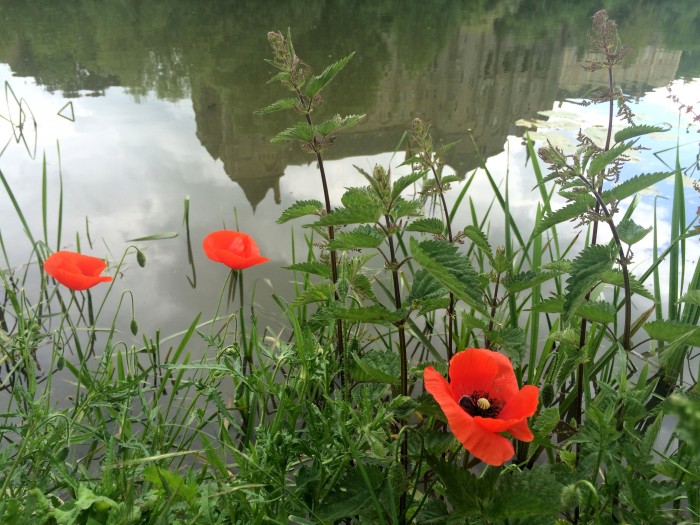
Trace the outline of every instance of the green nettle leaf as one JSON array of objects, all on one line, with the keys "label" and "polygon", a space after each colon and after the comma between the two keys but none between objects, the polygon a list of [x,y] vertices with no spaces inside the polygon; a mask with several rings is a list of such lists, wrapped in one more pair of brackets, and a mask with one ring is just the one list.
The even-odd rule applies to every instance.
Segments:
[{"label": "green nettle leaf", "polygon": [[522,329],[517,327],[506,327],[499,330],[488,331],[487,336],[492,342],[502,347],[503,350],[514,363],[516,366],[520,366],[526,350],[526,342],[524,333]]},{"label": "green nettle leaf", "polygon": [[381,215],[381,205],[375,206],[355,206],[351,208],[337,208],[330,213],[321,217],[318,221],[310,226],[339,226],[343,225],[369,223],[372,224],[377,222]]},{"label": "green nettle leaf", "polygon": [[381,202],[374,191],[369,187],[351,187],[346,190],[341,199],[343,206],[347,208],[351,208],[356,206],[381,207]]},{"label": "green nettle leaf", "polygon": [[543,408],[531,424],[532,431],[535,437],[531,446],[531,451],[538,446],[542,446],[552,447],[551,439],[551,435],[560,420],[559,406],[552,406],[547,408]]},{"label": "green nettle leaf", "polygon": [[298,104],[299,100],[298,98],[285,98],[276,101],[269,105],[264,108],[255,111],[254,113],[258,115],[263,115],[282,110],[292,109]]},{"label": "green nettle leaf", "polygon": [[558,272],[563,273],[568,273],[571,271],[572,263],[570,260],[564,259],[560,259],[560,260],[547,263],[541,265],[540,268],[542,270],[549,270]]},{"label": "green nettle leaf", "polygon": [[333,288],[331,284],[327,283],[312,285],[304,289],[292,302],[292,306],[298,306],[318,302],[327,302],[333,295]]},{"label": "green nettle leaf", "polygon": [[700,306],[700,290],[690,290],[680,298],[678,302],[685,302],[699,306]]},{"label": "green nettle leaf", "polygon": [[400,383],[400,363],[398,354],[390,351],[372,351],[361,357],[353,355],[354,362],[351,365],[351,373],[354,379],[359,382],[371,382],[395,385]]},{"label": "green nettle leaf", "polygon": [[369,300],[374,303],[379,302],[372,287],[372,283],[368,277],[362,273],[358,273],[352,277],[351,283],[353,291],[361,298]]},{"label": "green nettle leaf", "polygon": [[467,257],[459,253],[457,246],[446,241],[436,240],[427,240],[419,243],[416,239],[410,238],[410,245],[413,258],[426,270],[444,286],[456,296],[484,315],[489,316],[482,300],[482,284]]},{"label": "green nettle leaf", "polygon": [[617,226],[617,230],[621,240],[628,245],[632,245],[640,241],[653,229],[652,227],[644,228],[636,223],[631,219],[627,218],[622,220]]},{"label": "green nettle leaf", "polygon": [[617,143],[640,136],[652,133],[665,132],[672,128],[669,126],[661,127],[663,126],[645,125],[633,125],[625,128],[615,133],[614,140]]},{"label": "green nettle leaf", "polygon": [[390,211],[392,217],[396,220],[405,217],[419,217],[423,215],[423,206],[421,202],[414,200],[407,201],[400,197],[397,197],[394,201]]},{"label": "green nettle leaf", "polygon": [[562,274],[562,272],[554,271],[550,271],[530,270],[513,275],[509,275],[503,284],[508,291],[512,293],[516,293],[533,287]]},{"label": "green nettle leaf", "polygon": [[554,331],[550,333],[548,339],[561,343],[564,343],[573,346],[578,346],[580,336],[578,332],[572,328],[567,328],[560,331]]},{"label": "green nettle leaf", "polygon": [[634,141],[632,142],[622,143],[613,147],[606,151],[604,151],[592,158],[588,167],[588,178],[591,180],[607,166],[625,153],[634,143]]},{"label": "green nettle leaf", "polygon": [[572,202],[564,207],[552,212],[546,214],[540,221],[533,232],[533,236],[539,235],[554,226],[563,222],[572,220],[581,216],[591,209],[595,204],[595,197],[585,194],[581,194],[578,199]]},{"label": "green nettle leaf", "polygon": [[576,307],[575,315],[586,319],[590,321],[605,324],[614,322],[616,315],[616,308],[611,304],[604,301],[584,301]]},{"label": "green nettle leaf", "polygon": [[351,60],[355,53],[354,52],[349,55],[328,66],[321,74],[309,78],[305,85],[303,87],[304,94],[311,98],[318,94],[334,77],[339,72],[344,68],[347,63]]},{"label": "green nettle leaf", "polygon": [[479,228],[473,225],[469,225],[464,230],[465,236],[473,242],[487,257],[492,265],[494,261],[494,258],[492,250],[487,237]]},{"label": "green nettle leaf", "polygon": [[636,194],[671,176],[674,172],[658,172],[650,174],[642,174],[631,178],[623,182],[611,189],[603,192],[602,197],[606,204],[614,200],[620,201]]},{"label": "green nettle leaf", "polygon": [[277,221],[278,224],[282,224],[290,220],[309,215],[320,215],[324,209],[323,204],[317,200],[306,200],[302,201],[298,201],[284,211]]},{"label": "green nettle leaf", "polygon": [[362,225],[352,231],[348,232],[341,232],[337,233],[334,239],[328,243],[329,250],[347,250],[367,248],[375,248],[381,245],[385,238],[383,234],[374,228],[368,225]]},{"label": "green nettle leaf", "polygon": [[443,233],[445,229],[443,221],[436,218],[421,218],[410,223],[404,230],[407,231],[427,233],[435,235],[439,235]]},{"label": "green nettle leaf", "polygon": [[337,115],[319,124],[314,127],[317,133],[324,137],[336,132],[353,126],[360,122],[365,117],[364,113],[363,115],[351,115],[344,117]]},{"label": "green nettle leaf", "polygon": [[685,339],[684,343],[689,346],[700,346],[700,327],[690,324],[676,321],[660,320],[656,320],[643,325],[644,329],[652,339],[670,342],[676,341],[682,337]]},{"label": "green nettle leaf", "polygon": [[301,121],[274,136],[270,141],[272,143],[277,143],[293,141],[298,141],[306,143],[311,142],[314,136],[313,127],[306,122]]},{"label": "green nettle leaf", "polygon": [[445,296],[448,292],[446,288],[428,272],[424,269],[420,269],[415,273],[413,283],[407,301],[415,308],[420,306],[423,302],[439,298]]},{"label": "green nettle leaf", "polygon": [[585,248],[573,261],[571,271],[567,282],[564,315],[565,319],[569,319],[572,314],[583,300],[585,295],[600,281],[602,275],[606,272],[611,270],[614,260],[610,247],[606,245],[594,245]]},{"label": "green nettle leaf", "polygon": [[[622,272],[617,269],[611,269],[601,274],[600,279],[602,282],[623,288],[624,286],[624,280]],[[630,287],[632,292],[653,301],[657,301],[657,298],[645,288],[643,284],[631,274],[629,275]]]},{"label": "green nettle leaf", "polygon": [[542,301],[532,307],[531,310],[532,312],[541,313],[563,313],[564,309],[565,299],[563,296],[555,296]]},{"label": "green nettle leaf", "polygon": [[145,479],[158,488],[158,491],[163,494],[168,494],[171,498],[174,493],[192,505],[195,503],[197,495],[197,486],[195,485],[186,483],[177,473],[172,473],[165,469],[154,465],[149,465],[144,471],[143,475]]},{"label": "green nettle leaf", "polygon": [[568,476],[561,468],[555,465],[536,465],[531,469],[522,471],[512,470],[505,471],[498,479],[498,484],[492,500],[493,504],[489,514],[495,518],[511,518],[523,517],[531,519],[536,516],[553,516],[558,514],[562,508],[561,496],[564,486],[557,478],[557,474],[562,477]]},{"label": "green nettle leaf", "polygon": [[294,271],[298,271],[330,279],[332,275],[331,269],[329,265],[318,261],[311,261],[307,262],[303,262],[283,267],[283,269],[286,269]]},{"label": "green nettle leaf", "polygon": [[460,182],[464,179],[456,175],[449,175],[441,177],[440,181],[444,189],[445,185],[447,185],[454,182]]},{"label": "green nettle leaf", "polygon": [[[494,495],[494,487],[500,473],[499,469],[487,469],[480,478],[458,465],[428,455],[427,462],[437,475],[445,489],[445,493],[449,502],[454,508],[452,517],[456,517],[455,513],[461,516],[480,516],[489,507]],[[531,498],[533,493],[528,493]]]},{"label": "green nettle leaf", "polygon": [[419,180],[422,179],[426,172],[414,172],[412,174],[400,177],[394,182],[392,186],[391,197],[392,200],[398,197],[405,189]]}]

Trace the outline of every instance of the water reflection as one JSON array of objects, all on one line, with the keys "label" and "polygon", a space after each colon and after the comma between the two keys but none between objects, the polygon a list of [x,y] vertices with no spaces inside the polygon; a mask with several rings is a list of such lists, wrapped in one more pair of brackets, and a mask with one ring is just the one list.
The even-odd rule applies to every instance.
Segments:
[{"label": "water reflection", "polygon": [[[371,170],[373,163],[388,164],[410,120],[417,115],[431,123],[437,142],[459,141],[447,161],[460,176],[474,169],[482,155],[498,178],[510,169],[513,214],[525,224],[534,219],[536,201],[522,148],[511,155],[503,152],[504,143],[517,148],[522,130],[514,123],[605,81],[582,71],[589,18],[602,4],[593,0],[564,6],[552,1],[453,2],[383,2],[359,6],[352,1],[331,7],[325,2],[269,2],[263,10],[258,2],[159,2],[142,9],[140,2],[114,1],[93,10],[87,2],[0,1],[0,16],[11,21],[0,39],[0,60],[10,65],[0,71],[19,95],[29,100],[39,123],[39,152],[46,150],[51,198],[57,195],[59,166],[55,140],[60,140],[65,197],[64,246],[78,243],[94,255],[118,258],[129,239],[160,232],[179,231],[178,239],[141,244],[150,261],[143,271],[132,264],[118,281],[118,290],[135,289],[139,319],[145,333],[160,327],[167,334],[183,329],[199,311],[205,318],[213,313],[227,271],[205,260],[198,245],[207,233],[225,226],[250,232],[272,262],[246,272],[246,292],[257,282],[256,298],[273,310],[265,300],[271,290],[291,297],[290,274],[279,268],[292,260],[290,226],[274,224],[280,210],[300,198],[318,198],[318,176],[311,158],[295,146],[271,145],[268,138],[292,122],[291,115],[257,117],[252,112],[284,94],[276,85],[266,85],[272,69],[263,61],[269,55],[265,32],[290,26],[299,55],[318,68],[355,50],[357,54],[327,95],[327,112],[366,113],[368,118],[328,150],[328,169],[335,203],[347,186],[359,181],[352,164]],[[638,96],[679,76],[700,74],[695,20],[700,23],[700,3],[690,0],[679,2],[627,2],[621,7],[606,5],[620,24],[622,35],[636,50],[619,74],[627,92]],[[15,148],[0,157],[0,163],[34,229],[40,229],[40,167]],[[27,258],[21,227],[2,194],[2,233],[14,264]],[[182,220],[185,196],[190,196],[190,228],[198,290],[191,290],[187,243]],[[472,195],[478,210],[488,207],[492,196],[486,192]],[[75,123],[58,115],[72,96]],[[499,222],[495,219],[490,231],[498,245]],[[471,129],[478,151],[464,135]],[[56,201],[49,199],[50,213],[56,216]],[[399,151],[392,164],[403,159]]]}]

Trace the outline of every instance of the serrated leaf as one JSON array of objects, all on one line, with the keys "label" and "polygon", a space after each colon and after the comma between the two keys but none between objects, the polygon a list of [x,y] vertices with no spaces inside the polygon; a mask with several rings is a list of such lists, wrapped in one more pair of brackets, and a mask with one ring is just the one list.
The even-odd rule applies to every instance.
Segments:
[{"label": "serrated leaf", "polygon": [[613,305],[604,301],[584,301],[576,307],[575,315],[586,319],[590,321],[605,324],[614,322],[616,315],[616,310]]},{"label": "serrated leaf", "polygon": [[533,287],[549,280],[562,274],[561,272],[550,271],[546,272],[529,270],[515,275],[509,275],[507,279],[503,283],[505,288],[512,293],[516,293]]},{"label": "serrated leaf", "polygon": [[270,141],[272,143],[277,143],[293,141],[300,141],[306,143],[311,142],[314,136],[313,129],[307,122],[301,121],[274,136]]},{"label": "serrated leaf", "polygon": [[438,235],[442,234],[445,228],[443,221],[436,218],[423,218],[412,221],[405,229],[405,231],[419,232],[424,233],[429,233],[434,235]]},{"label": "serrated leaf", "polygon": [[699,306],[700,306],[700,290],[690,290],[679,299],[679,302],[685,302]]},{"label": "serrated leaf", "polygon": [[333,274],[329,265],[318,261],[309,261],[307,262],[302,262],[283,267],[285,269],[316,275],[330,279]]},{"label": "serrated leaf", "polygon": [[606,151],[602,152],[591,159],[588,168],[588,177],[590,181],[608,165],[613,162],[621,156],[635,143],[633,142],[629,142],[625,143],[622,143],[615,146]]},{"label": "serrated leaf", "polygon": [[[562,509],[561,495],[564,485],[558,481],[553,471],[556,467],[546,464],[544,465],[535,465],[532,469],[520,471],[510,470],[506,471],[501,475],[492,501],[493,505],[489,511],[489,516],[509,521],[515,518],[522,517],[531,520],[536,516],[556,516]],[[533,497],[534,493],[538,497]]]},{"label": "serrated leaf", "polygon": [[559,259],[561,260],[549,262],[541,265],[540,268],[542,270],[550,270],[562,273],[570,273],[572,264],[570,260],[564,259]]},{"label": "serrated leaf", "polygon": [[381,207],[381,202],[374,191],[370,188],[365,186],[366,187],[352,187],[347,189],[341,198],[341,202],[344,207],[349,208],[356,206]]},{"label": "serrated leaf", "polygon": [[[612,269],[603,273],[599,278],[602,282],[623,288],[624,286],[624,278],[622,272],[617,269]],[[655,296],[647,290],[641,282],[632,274],[629,275],[630,286],[632,293],[642,296],[653,301],[657,300]]]},{"label": "serrated leaf", "polygon": [[673,174],[673,172],[659,172],[650,174],[642,174],[631,178],[621,183],[613,188],[602,193],[602,198],[606,204],[614,200],[620,201],[628,197],[635,195],[640,192],[667,178]]},{"label": "serrated leaf", "polygon": [[589,195],[581,195],[579,199],[570,203],[564,207],[552,212],[546,214],[535,227],[532,236],[536,236],[544,232],[550,228],[563,222],[572,220],[581,216],[595,205],[595,198]]},{"label": "serrated leaf", "polygon": [[444,286],[428,272],[423,269],[419,269],[414,276],[413,283],[407,301],[415,307],[424,302],[446,296],[448,292]]},{"label": "serrated leaf", "polygon": [[391,216],[396,220],[405,217],[419,217],[423,215],[423,205],[418,201],[412,200],[408,201],[398,196],[394,201],[391,210]]},{"label": "serrated leaf", "polygon": [[309,78],[303,87],[304,94],[311,98],[318,94],[345,66],[352,58],[355,54],[354,52],[349,55],[328,66],[321,74]]},{"label": "serrated leaf", "polygon": [[337,208],[330,213],[321,217],[313,226],[336,226],[363,223],[375,223],[379,220],[381,213],[381,208],[378,204],[377,206],[355,206],[351,208]]},{"label": "serrated leaf", "polygon": [[567,328],[560,331],[554,331],[549,334],[548,339],[561,343],[564,343],[573,346],[578,346],[579,340],[579,335],[577,331],[572,328]]},{"label": "serrated leaf", "polygon": [[378,300],[372,288],[371,282],[367,276],[361,273],[358,273],[352,277],[352,286],[353,290],[360,298],[369,300],[376,303]]},{"label": "serrated leaf", "polygon": [[648,233],[652,231],[653,227],[645,228],[635,223],[631,218],[625,218],[617,226],[617,231],[619,236],[622,241],[630,246],[642,240]]},{"label": "serrated leaf", "polygon": [[337,233],[334,239],[328,243],[329,250],[347,250],[369,248],[375,248],[381,245],[384,240],[384,235],[375,229],[368,225],[362,225],[352,231],[348,232],[341,232]]},{"label": "serrated leaf", "polygon": [[395,385],[400,383],[400,364],[398,354],[388,351],[374,351],[368,353],[361,357],[353,354],[353,364],[351,368],[351,372],[354,379],[359,382],[372,382]]},{"label": "serrated leaf", "polygon": [[487,257],[492,265],[494,261],[492,250],[487,237],[480,229],[473,225],[468,225],[464,230],[465,236],[473,242]]},{"label": "serrated leaf", "polygon": [[542,301],[535,305],[530,309],[532,312],[539,313],[563,313],[564,309],[564,305],[565,299],[563,296],[555,296]]},{"label": "serrated leaf", "polygon": [[292,306],[298,306],[318,302],[327,302],[333,295],[333,289],[331,285],[327,283],[312,285],[303,290],[291,303]]},{"label": "serrated leaf", "polygon": [[585,296],[601,278],[604,273],[611,270],[614,262],[610,247],[606,245],[595,245],[589,246],[582,250],[573,262],[570,274],[567,280],[565,305],[564,306],[564,318],[569,319],[571,314],[575,311],[579,304],[583,301]]},{"label": "serrated leaf", "polygon": [[290,220],[309,215],[319,215],[323,210],[323,204],[317,200],[306,200],[302,201],[298,201],[284,211],[277,221],[278,224],[282,224]]},{"label": "serrated leaf", "polygon": [[521,365],[526,349],[526,343],[524,333],[522,329],[515,327],[505,327],[504,329],[488,331],[487,336],[492,342],[500,346],[517,367]]},{"label": "serrated leaf", "polygon": [[454,182],[461,182],[463,179],[456,175],[449,175],[441,177],[440,181],[443,188],[444,190],[445,185],[447,185]]},{"label": "serrated leaf", "polygon": [[458,298],[464,301],[482,314],[489,316],[482,300],[482,285],[478,278],[469,261],[464,255],[459,254],[456,246],[445,241],[427,240],[419,243],[416,239],[411,238],[410,243],[412,256],[418,263]]},{"label": "serrated leaf", "polygon": [[484,478],[479,478],[460,466],[433,457],[428,455],[427,461],[439,478],[444,488],[448,501],[454,508],[453,512],[463,513],[467,516],[477,515],[490,501],[493,497],[493,489],[497,478],[491,473],[495,471],[498,476],[497,469],[487,470]]},{"label": "serrated leaf", "polygon": [[614,140],[617,143],[647,134],[668,131],[671,126],[665,127],[650,125],[633,125],[625,128],[615,133]]},{"label": "serrated leaf", "polygon": [[341,118],[339,114],[315,126],[316,132],[322,136],[325,137],[343,129],[351,127],[360,122],[365,117],[364,113],[363,115],[351,115]]},{"label": "serrated leaf", "polygon": [[424,172],[414,172],[409,175],[403,176],[399,178],[394,182],[392,186],[391,197],[392,200],[399,196],[405,189],[424,177]]},{"label": "serrated leaf", "polygon": [[299,100],[298,98],[285,98],[276,101],[272,103],[264,108],[255,111],[254,113],[258,115],[263,115],[282,110],[292,109],[298,104]]},{"label": "serrated leaf", "polygon": [[676,321],[660,320],[656,320],[643,325],[644,329],[652,339],[670,342],[676,341],[682,337],[686,338],[684,344],[691,346],[700,346],[700,327],[694,325]]}]

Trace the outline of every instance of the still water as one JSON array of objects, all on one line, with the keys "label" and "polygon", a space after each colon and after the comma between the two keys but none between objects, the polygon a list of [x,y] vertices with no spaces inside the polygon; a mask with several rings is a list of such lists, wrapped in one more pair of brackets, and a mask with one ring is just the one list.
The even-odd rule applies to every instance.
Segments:
[{"label": "still water", "polygon": [[[673,148],[679,136],[684,166],[692,167],[698,153],[696,126],[686,134],[687,120],[678,121],[678,105],[667,98],[666,85],[675,80],[673,90],[685,103],[700,106],[700,3],[696,1],[526,1],[338,2],[111,1],[107,3],[0,0],[0,18],[5,21],[0,43],[0,80],[6,85],[0,115],[12,121],[22,107],[28,116],[24,140],[16,144],[10,122],[0,121],[0,166],[35,233],[41,231],[41,172],[45,155],[49,183],[48,216],[58,216],[59,172],[63,181],[64,203],[61,248],[76,249],[117,262],[128,245],[137,245],[148,257],[146,268],[138,268],[134,256],[116,279],[116,293],[132,289],[141,332],[170,334],[185,329],[200,311],[204,320],[212,316],[229,270],[206,259],[199,246],[207,233],[227,226],[252,234],[269,263],[246,270],[244,296],[254,300],[263,326],[281,317],[270,293],[292,297],[291,273],[280,268],[291,262],[294,236],[298,256],[305,257],[301,224],[275,224],[281,212],[298,199],[321,199],[319,176],[311,157],[293,145],[270,144],[270,137],[295,121],[291,114],[254,115],[254,111],[287,94],[278,85],[265,83],[272,76],[266,32],[290,28],[298,55],[317,71],[355,50],[356,55],[326,94],[323,114],[367,114],[362,123],[340,137],[326,155],[332,198],[337,203],[346,186],[363,183],[352,165],[371,170],[374,165],[397,166],[405,157],[400,141],[414,116],[429,122],[437,143],[459,141],[446,158],[449,169],[463,177],[479,167],[482,156],[498,181],[508,173],[513,215],[520,224],[533,223],[538,198],[522,138],[528,123],[537,120],[532,138],[572,145],[579,127],[595,135],[605,124],[605,108],[587,108],[568,102],[605,83],[605,75],[586,73],[579,64],[594,57],[586,50],[591,14],[604,7],[618,22],[621,36],[633,49],[615,79],[634,100],[640,123],[668,123],[681,131],[651,138],[628,174],[663,170],[675,158]],[[28,261],[31,249],[5,191],[0,192],[0,228],[12,268]],[[477,172],[471,197],[477,210],[484,211],[494,199],[482,172]],[[500,244],[501,223],[496,212],[489,228],[492,246]],[[193,259],[190,265],[183,215],[187,198]],[[654,201],[642,202],[637,222],[648,225]],[[163,233],[168,239],[132,242],[128,240]],[[50,246],[55,250],[56,224],[49,224]],[[699,258],[696,242],[687,251],[692,262]],[[661,210],[661,237],[665,228],[670,214]],[[689,190],[689,209],[694,211],[698,198]],[[471,221],[466,213],[457,219],[462,226]],[[643,262],[648,245],[636,253]]]}]

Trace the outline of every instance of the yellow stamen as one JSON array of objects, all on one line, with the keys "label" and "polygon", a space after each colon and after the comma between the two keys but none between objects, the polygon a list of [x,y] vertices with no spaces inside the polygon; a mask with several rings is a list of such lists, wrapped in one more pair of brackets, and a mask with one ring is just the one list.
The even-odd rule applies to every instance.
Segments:
[{"label": "yellow stamen", "polygon": [[489,409],[491,405],[487,398],[479,398],[476,403],[477,406],[480,410],[485,411]]}]

